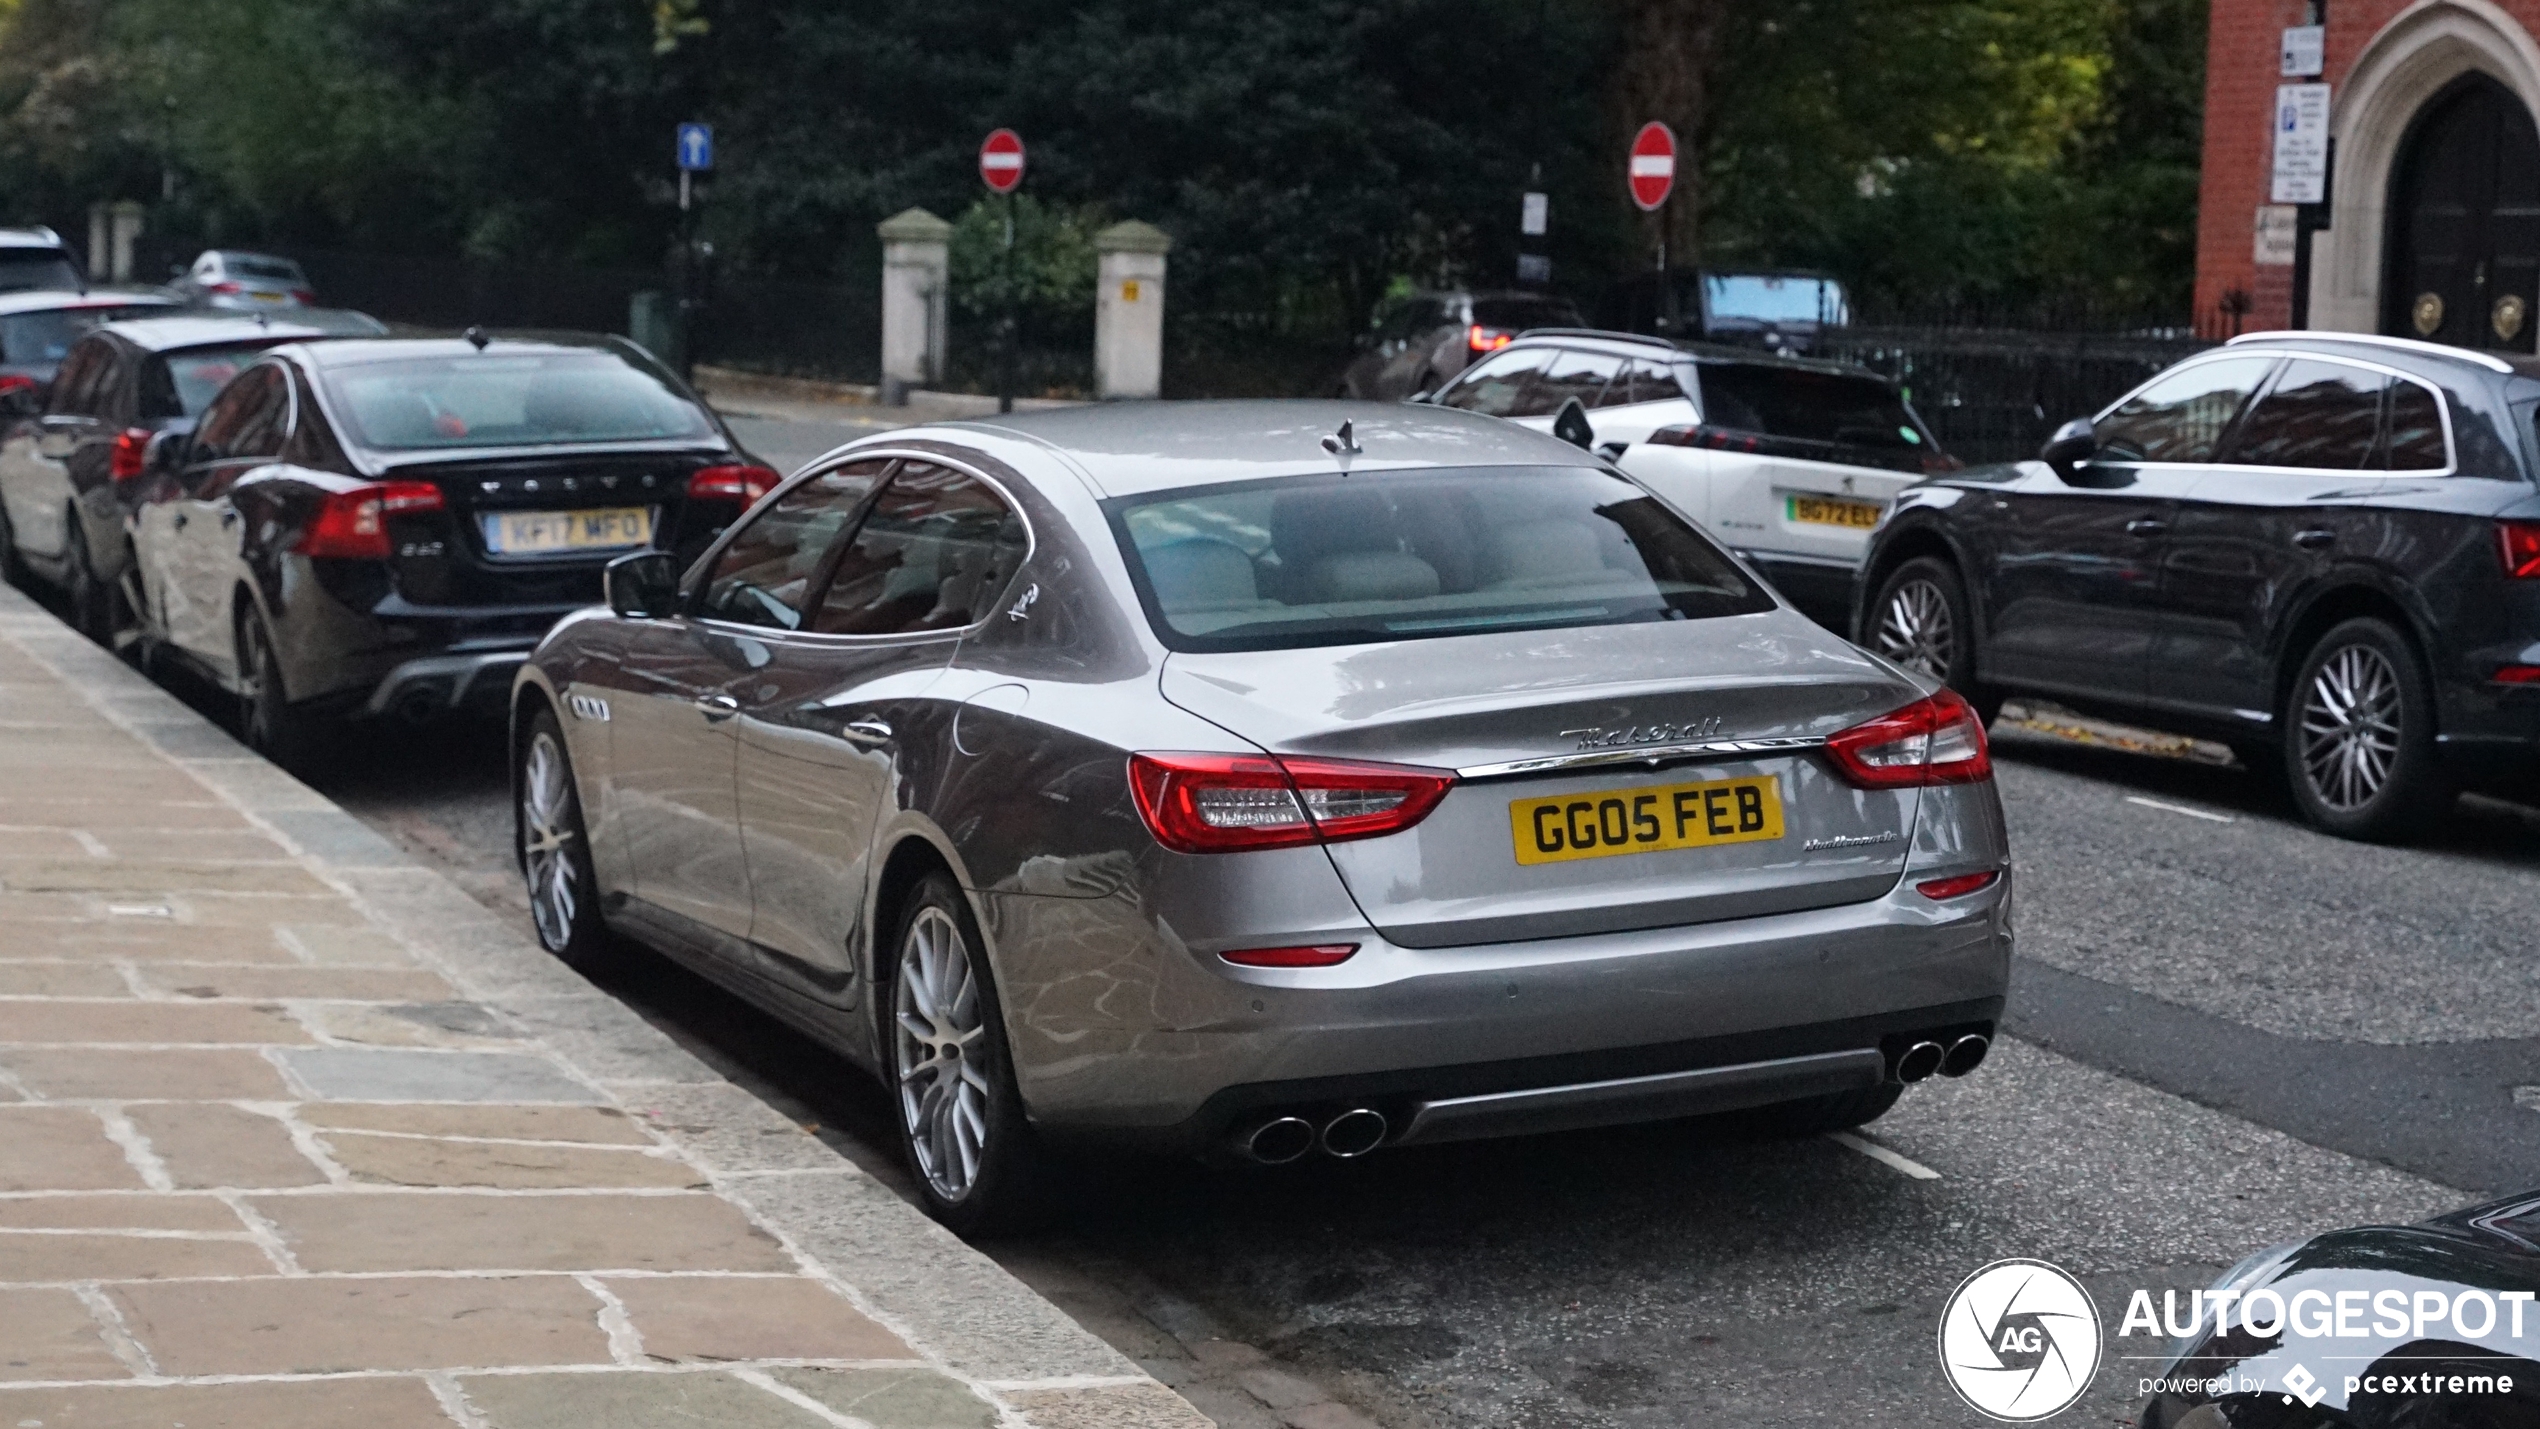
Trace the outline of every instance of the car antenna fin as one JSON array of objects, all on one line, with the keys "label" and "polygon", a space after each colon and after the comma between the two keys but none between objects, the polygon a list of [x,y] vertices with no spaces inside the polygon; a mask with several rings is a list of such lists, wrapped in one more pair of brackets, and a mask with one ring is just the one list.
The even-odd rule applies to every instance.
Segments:
[{"label": "car antenna fin", "polygon": [[482,327],[472,325],[463,332],[462,337],[481,353],[489,345],[490,337]]},{"label": "car antenna fin", "polygon": [[1321,446],[1327,453],[1344,458],[1362,453],[1363,449],[1354,439],[1352,421],[1345,419],[1335,433],[1321,437]]}]

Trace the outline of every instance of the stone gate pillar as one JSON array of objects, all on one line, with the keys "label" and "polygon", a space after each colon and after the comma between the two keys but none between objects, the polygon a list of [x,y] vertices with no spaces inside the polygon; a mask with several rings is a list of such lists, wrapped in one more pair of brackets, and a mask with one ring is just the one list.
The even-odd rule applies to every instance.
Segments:
[{"label": "stone gate pillar", "polygon": [[1160,393],[1166,258],[1173,240],[1154,226],[1133,220],[1114,224],[1093,235],[1099,257],[1096,323],[1096,371],[1098,395],[1107,400],[1157,397]]},{"label": "stone gate pillar", "polygon": [[881,329],[881,399],[888,404],[904,405],[910,390],[940,381],[944,368],[949,242],[954,226],[923,208],[912,207],[880,223],[876,230],[884,245]]}]

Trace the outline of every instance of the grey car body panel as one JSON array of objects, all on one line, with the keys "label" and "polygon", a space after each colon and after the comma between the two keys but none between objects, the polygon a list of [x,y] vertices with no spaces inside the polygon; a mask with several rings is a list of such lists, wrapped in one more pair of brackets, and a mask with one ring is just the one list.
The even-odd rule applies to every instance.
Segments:
[{"label": "grey car body panel", "polygon": [[[839,658],[736,720],[734,817],[753,894],[749,938],[722,937],[646,906],[634,858],[658,812],[628,793],[684,755],[631,747],[617,706],[643,683],[627,656],[638,640],[705,623],[586,612],[557,624],[521,676],[518,698],[554,706],[567,733],[609,918],[738,987],[868,1067],[875,1062],[893,861],[921,849],[968,890],[994,973],[1027,1111],[1043,1127],[1188,1143],[1216,1135],[1209,1108],[1238,1086],[1607,1051],[1945,1009],[1997,1008],[2007,979],[2009,884],[1939,906],[1898,885],[1902,869],[2004,868],[2008,857],[1991,785],[1873,795],[1834,784],[1818,754],[1784,755],[1793,824],[1834,816],[1898,836],[1871,849],[1822,852],[1824,897],[1738,907],[1726,886],[1712,907],[1664,922],[1599,914],[1618,883],[1558,913],[1558,896],[1495,931],[1459,864],[1486,840],[1470,830],[1434,851],[1434,902],[1471,904],[1460,915],[1369,918],[1360,881],[1388,860],[1414,859],[1447,810],[1392,838],[1230,855],[1184,855],[1158,847],[1136,812],[1126,773],[1135,750],[1310,752],[1402,762],[1505,760],[1572,750],[1579,708],[1631,723],[1719,714],[1722,734],[1782,732],[1818,737],[1916,698],[1920,685],[1789,613],[1669,626],[1677,646],[1619,626],[1524,637],[1538,657],[1506,675],[1471,658],[1495,636],[1202,659],[1171,653],[1147,624],[1101,503],[1111,495],[1334,469],[1320,439],[1349,419],[1362,449],[1352,474],[1435,466],[1579,464],[1575,448],[1499,421],[1428,409],[1341,403],[1113,405],[893,432],[829,453],[796,477],[885,452],[953,463],[988,478],[1019,506],[1032,550],[985,618],[948,641],[790,637],[767,640],[769,663],[835,645]],[[1238,968],[1216,955],[1237,948],[1347,941],[1360,950],[1335,968]],[[1501,830],[1488,877],[1508,883],[1505,800],[1532,784],[1519,778],[1459,787]],[[1671,762],[1653,777],[1673,782],[1761,764],[1746,755]],[[1542,788],[1641,776],[1637,766],[1549,775]],[[1413,946],[1423,926],[1458,927],[1454,946]],[[1233,690],[1244,662],[1279,695]],[[1347,699],[1353,673],[1401,684]],[[843,731],[865,715],[889,724],[887,739]]]}]

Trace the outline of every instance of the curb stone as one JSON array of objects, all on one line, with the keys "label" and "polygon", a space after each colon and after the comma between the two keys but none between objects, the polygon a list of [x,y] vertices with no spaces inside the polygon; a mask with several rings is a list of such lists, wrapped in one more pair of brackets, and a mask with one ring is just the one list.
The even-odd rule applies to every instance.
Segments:
[{"label": "curb stone", "polygon": [[[518,1060],[559,1085],[551,1094],[620,1106],[708,1172],[714,1189],[927,1360],[994,1401],[1011,1429],[1073,1429],[1080,1425],[1204,1429],[1211,1421],[990,1260],[546,954],[524,930],[491,912],[306,785],[253,754],[181,702],[50,616],[21,593],[0,586],[0,633],[85,700],[105,722],[142,742],[285,845],[309,874],[348,897],[381,929],[520,1036]],[[309,1060],[317,1075],[359,1079],[366,1059],[399,1054],[386,1050]]]}]

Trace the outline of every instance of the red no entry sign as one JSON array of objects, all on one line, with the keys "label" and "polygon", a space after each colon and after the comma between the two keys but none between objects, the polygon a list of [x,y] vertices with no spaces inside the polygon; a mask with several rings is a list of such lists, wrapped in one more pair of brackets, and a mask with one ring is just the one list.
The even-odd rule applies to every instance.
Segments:
[{"label": "red no entry sign", "polygon": [[987,187],[999,194],[1009,193],[1019,185],[1025,170],[1025,155],[1023,142],[1013,130],[1000,128],[990,133],[983,142],[979,154],[979,172]]},{"label": "red no entry sign", "polygon": [[1669,126],[1652,120],[1638,131],[1629,151],[1628,178],[1631,194],[1638,208],[1653,212],[1664,204],[1673,187],[1677,158],[1676,140]]}]

